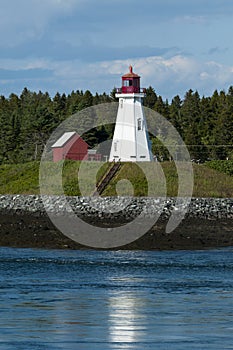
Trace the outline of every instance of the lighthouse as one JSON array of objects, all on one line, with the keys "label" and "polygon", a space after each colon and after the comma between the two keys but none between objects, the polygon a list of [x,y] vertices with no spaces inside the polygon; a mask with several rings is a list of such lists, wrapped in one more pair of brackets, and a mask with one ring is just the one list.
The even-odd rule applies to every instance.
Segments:
[{"label": "lighthouse", "polygon": [[113,139],[111,148],[109,161],[137,162],[140,161],[152,161],[153,159],[151,148],[151,144],[149,139],[143,105],[143,99],[145,96],[145,89],[140,89],[140,76],[134,73],[131,65],[128,73],[122,76],[122,87],[117,89],[116,98],[119,98],[119,103]]}]

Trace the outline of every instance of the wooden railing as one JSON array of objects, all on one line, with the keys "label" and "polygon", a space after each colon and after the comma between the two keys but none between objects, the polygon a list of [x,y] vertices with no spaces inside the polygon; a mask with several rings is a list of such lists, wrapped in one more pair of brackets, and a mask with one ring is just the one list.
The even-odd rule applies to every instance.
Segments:
[{"label": "wooden railing", "polygon": [[[139,88],[139,89],[132,86],[130,87],[126,87],[128,92],[130,92],[134,93],[135,91],[136,88],[138,90],[137,93],[146,93],[146,88]],[[116,88],[116,93],[120,94],[124,92],[121,91],[124,89],[120,88]],[[129,89],[132,88],[131,90]]]},{"label": "wooden railing", "polygon": [[121,165],[120,161],[116,162],[112,162],[112,164],[108,171],[107,172],[98,183],[94,192],[93,195],[94,196],[100,195],[102,193],[109,183],[119,169]]}]

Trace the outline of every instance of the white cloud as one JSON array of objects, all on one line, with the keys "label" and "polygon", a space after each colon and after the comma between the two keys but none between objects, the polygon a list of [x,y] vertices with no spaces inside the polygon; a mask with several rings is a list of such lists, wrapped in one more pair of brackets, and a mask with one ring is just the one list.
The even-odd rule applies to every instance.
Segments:
[{"label": "white cloud", "polygon": [[[56,91],[69,93],[73,90],[91,90],[93,93],[98,92],[104,92],[109,93],[114,86],[119,87],[121,84],[121,76],[127,72],[130,64],[132,64],[135,72],[141,76],[141,83],[142,87],[147,87],[151,85],[157,93],[162,95],[162,97],[170,99],[179,93],[182,98],[188,89],[198,90],[200,94],[208,96],[216,89],[227,89],[232,84],[233,78],[233,66],[224,65],[214,61],[201,62],[191,57],[177,55],[170,58],[165,58],[158,56],[145,57],[125,60],[105,61],[94,63],[85,63],[78,60],[54,61],[47,59],[32,59],[13,61],[15,60],[0,60],[0,69],[13,70],[18,71],[32,69],[40,69],[45,71],[51,72],[51,77],[46,76],[39,81],[39,89],[50,92],[53,95]],[[23,84],[19,89],[22,90],[25,85],[30,89],[34,89],[32,78],[31,82],[29,79],[16,82],[16,86]],[[47,84],[50,78],[50,85]]]},{"label": "white cloud", "polygon": [[159,56],[155,56],[143,58],[123,60],[119,60],[110,62],[106,62],[98,63],[90,65],[88,70],[94,73],[98,71],[98,76],[102,75],[106,76],[107,75],[119,76],[123,74],[128,70],[128,66],[132,64],[134,68],[134,71],[141,75],[143,85],[153,85],[167,82],[168,85],[175,80],[177,82],[188,81],[192,81],[196,75],[198,78],[198,72],[200,68],[199,64],[192,58],[190,58],[178,55],[167,59]]},{"label": "white cloud", "polygon": [[167,59],[162,57],[156,56],[129,60],[119,60],[111,62],[105,62],[89,65],[87,69],[88,75],[95,76],[96,72],[98,72],[98,79],[102,76],[105,80],[107,77],[117,79],[116,84],[120,85],[120,76],[128,71],[128,65],[132,64],[135,72],[142,76],[141,80],[143,87],[151,85],[165,97],[171,98],[173,96],[177,94],[184,95],[187,90],[191,88],[194,90],[196,89],[202,94],[209,94],[216,89],[221,89],[228,88],[231,84],[233,80],[233,66],[228,66],[212,61],[201,62],[196,60],[192,57],[178,55]]},{"label": "white cloud", "polygon": [[200,76],[202,80],[208,83],[213,82],[217,83],[219,85],[223,85],[226,83],[232,84],[233,80],[233,66],[227,66],[214,61],[208,61],[210,62],[206,62],[204,66],[204,70],[200,73]]}]

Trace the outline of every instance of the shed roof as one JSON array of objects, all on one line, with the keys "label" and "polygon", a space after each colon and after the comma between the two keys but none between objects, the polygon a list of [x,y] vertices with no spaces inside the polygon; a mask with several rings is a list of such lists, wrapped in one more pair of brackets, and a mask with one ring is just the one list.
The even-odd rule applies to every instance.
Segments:
[{"label": "shed roof", "polygon": [[78,135],[77,134],[76,132],[65,132],[52,146],[52,148],[61,147],[62,147],[72,138],[73,138],[74,135]]}]

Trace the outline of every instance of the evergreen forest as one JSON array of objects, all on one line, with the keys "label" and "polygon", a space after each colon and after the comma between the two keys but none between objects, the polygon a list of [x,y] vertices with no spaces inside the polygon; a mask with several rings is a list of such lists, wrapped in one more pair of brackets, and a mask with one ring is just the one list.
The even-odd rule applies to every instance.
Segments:
[{"label": "evergreen forest", "polygon": [[[9,97],[0,96],[0,164],[25,163],[40,159],[44,147],[53,130],[63,121],[75,113],[90,106],[102,103],[112,103],[115,98],[115,88],[108,96],[106,93],[93,95],[90,91],[72,91],[69,95],[57,93],[53,98],[46,92],[32,92],[25,87],[20,96],[12,93]],[[158,95],[152,87],[146,88],[146,96],[144,100],[144,105],[160,113],[172,123],[180,134],[188,148],[192,159],[199,162],[203,162],[207,160],[220,160],[233,159],[233,86],[226,91],[215,91],[211,97],[200,96],[198,92],[190,89],[185,95],[183,99],[177,95],[169,102]],[[113,137],[114,126],[110,127],[104,126],[100,129],[96,129],[82,136],[91,147]],[[152,143],[154,153],[164,160],[169,158],[166,149],[155,138]]]}]

